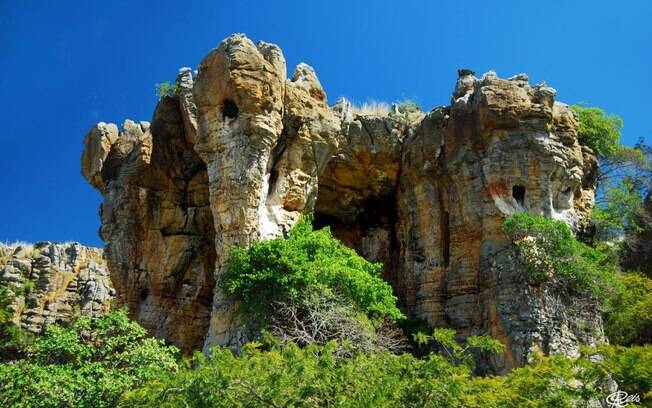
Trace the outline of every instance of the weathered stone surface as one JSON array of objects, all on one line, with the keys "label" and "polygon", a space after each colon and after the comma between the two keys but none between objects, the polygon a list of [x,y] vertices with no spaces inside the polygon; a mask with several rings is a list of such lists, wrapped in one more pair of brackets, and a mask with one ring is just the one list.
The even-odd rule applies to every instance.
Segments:
[{"label": "weathered stone surface", "polygon": [[252,42],[241,34],[228,37],[202,61],[194,81],[189,68],[180,70],[177,95],[160,99],[151,127],[127,121],[119,133],[108,125],[98,124],[87,136],[82,164],[84,176],[104,195],[101,232],[119,303],[129,305],[136,318],[153,332],[189,350],[218,343],[237,347],[253,334],[235,316],[237,305],[215,286],[225,266],[229,247],[285,234],[301,215],[314,210],[317,225],[330,225],[335,235],[369,259],[385,263],[384,276],[392,283],[406,312],[434,324],[455,327],[462,335],[491,333],[509,345],[506,354],[490,363],[500,371],[524,363],[533,347],[549,352],[574,353],[578,344],[602,341],[600,317],[590,300],[566,295],[553,284],[537,286],[528,279],[500,226],[504,218],[518,210],[563,220],[580,234],[592,209],[597,162],[590,150],[578,144],[576,118],[566,106],[554,101],[555,90],[544,85],[530,86],[524,73],[505,80],[489,72],[479,79],[469,70],[461,70],[450,106],[435,109],[415,124],[395,106],[387,115],[356,115],[346,100],[329,109],[325,93],[312,67],[300,63],[288,81],[284,57],[276,45]]},{"label": "weathered stone surface", "polygon": [[354,248],[367,259],[384,264],[383,276],[395,285],[398,254],[395,239],[396,206],[395,195],[399,177],[402,142],[407,130],[405,125],[388,116],[358,115],[353,114],[351,106],[346,100],[341,100],[333,109],[339,116],[341,123],[341,130],[338,135],[340,148],[329,162],[323,175],[319,180],[319,193],[315,209],[315,220],[318,227],[329,225],[335,235],[347,245]]},{"label": "weathered stone surface", "polygon": [[567,107],[554,101],[554,90],[544,86],[529,87],[525,75],[504,80],[489,72],[479,80],[470,74],[459,78],[451,107],[433,110],[404,144],[401,174],[398,193],[398,239],[401,249],[401,261],[398,291],[411,313],[433,324],[444,324],[455,328],[463,335],[489,333],[508,345],[507,352],[492,364],[501,370],[525,363],[532,348],[538,347],[546,352],[577,353],[577,343],[593,343],[603,339],[599,314],[592,302],[567,296],[554,286],[535,286],[514,257],[511,244],[500,229],[504,218],[518,211],[561,219],[576,229],[585,224],[593,203],[593,179],[595,160],[577,143],[575,119]]},{"label": "weathered stone surface", "polygon": [[117,294],[116,302],[120,306],[128,306],[132,316],[155,335],[180,345],[185,352],[201,347],[209,318],[214,282],[213,272],[215,256],[213,224],[208,197],[208,180],[205,166],[186,139],[179,101],[177,97],[163,97],[158,104],[151,124],[126,121],[101,170],[104,200],[101,210],[101,236],[105,242],[105,253]]},{"label": "weathered stone surface", "polygon": [[13,306],[15,323],[25,330],[37,334],[48,324],[67,324],[76,316],[83,315],[96,318],[110,312],[115,293],[110,280],[108,270],[103,259],[101,249],[85,247],[77,243],[61,243],[40,242],[33,245],[24,243],[8,245],[0,244],[0,285],[8,287],[16,296]]}]

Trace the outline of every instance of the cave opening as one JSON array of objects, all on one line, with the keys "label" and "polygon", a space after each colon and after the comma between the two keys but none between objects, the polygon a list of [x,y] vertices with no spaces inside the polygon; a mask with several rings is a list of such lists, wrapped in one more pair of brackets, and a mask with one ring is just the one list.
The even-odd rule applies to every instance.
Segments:
[{"label": "cave opening", "polygon": [[148,297],[149,296],[149,292],[147,288],[145,288],[141,290],[139,296],[141,301],[145,301]]},{"label": "cave opening", "polygon": [[393,194],[376,197],[372,197],[338,208],[324,207],[318,199],[314,214],[313,226],[316,230],[327,226],[331,228],[332,235],[366,259],[373,262],[381,262],[384,266],[382,273],[383,278],[396,288],[398,277],[398,244],[396,236],[396,200]]},{"label": "cave opening", "polygon": [[223,102],[222,111],[224,118],[234,119],[238,117],[239,112],[239,108],[237,106],[233,101],[229,99],[225,99]]},{"label": "cave opening", "polygon": [[524,207],[525,201],[525,196],[526,190],[524,186],[518,185],[514,185],[512,189],[512,196],[519,206]]}]

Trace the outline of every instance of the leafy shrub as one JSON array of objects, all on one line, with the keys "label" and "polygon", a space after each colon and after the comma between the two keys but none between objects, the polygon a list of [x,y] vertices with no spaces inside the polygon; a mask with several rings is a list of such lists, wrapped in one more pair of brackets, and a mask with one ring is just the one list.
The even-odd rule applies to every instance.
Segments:
[{"label": "leafy shrub", "polygon": [[0,361],[4,361],[22,355],[22,348],[31,341],[31,336],[20,329],[12,320],[13,316],[13,312],[10,307],[16,297],[6,286],[0,286]]},{"label": "leafy shrub", "polygon": [[394,320],[403,318],[389,284],[380,277],[381,264],[370,263],[332,237],[329,228],[313,231],[310,217],[299,221],[287,238],[280,238],[254,243],[248,248],[235,247],[230,251],[228,265],[220,284],[224,290],[240,302],[239,310],[250,328],[269,331],[284,343],[295,343],[301,346],[312,344],[325,344],[333,339],[337,344],[336,355],[341,358],[359,352],[379,352],[383,350],[402,351],[407,345],[407,340]]},{"label": "leafy shrub", "polygon": [[[432,353],[422,360],[408,354],[396,355],[387,352],[378,354],[359,353],[348,359],[336,359],[334,342],[323,346],[312,345],[304,348],[291,344],[263,351],[259,344],[248,344],[240,356],[235,356],[229,349],[215,348],[209,358],[197,354],[189,365],[194,367],[149,383],[143,388],[128,391],[122,406],[197,407],[225,407],[290,406],[313,407],[329,406],[346,407],[489,407],[514,408],[598,406],[598,399],[604,399],[609,392],[605,388],[607,374],[611,373],[623,390],[644,395],[650,391],[650,370],[652,366],[652,346],[629,349],[605,346],[597,350],[588,348],[580,358],[534,356],[532,365],[516,369],[504,377],[474,377],[466,364],[456,365],[441,355]],[[587,357],[599,354],[603,357],[599,363],[591,363]]]},{"label": "leafy shrub", "polygon": [[610,261],[610,257],[576,240],[568,226],[563,222],[540,216],[531,216],[519,211],[503,222],[503,230],[517,247],[522,256],[525,268],[535,280],[540,283],[553,278],[569,282],[572,289],[579,290],[589,290],[605,302],[608,293],[619,286],[613,265]]},{"label": "leafy shrub", "polygon": [[621,276],[622,290],[615,293],[610,302],[610,309],[605,318],[605,333],[611,342],[624,345],[652,343],[652,280],[641,274],[635,273],[626,273]]},{"label": "leafy shrub", "polygon": [[587,107],[579,105],[574,105],[570,108],[579,116],[579,123],[578,136],[580,143],[589,147],[595,152],[598,157],[604,157],[612,155],[618,151],[620,144],[620,130],[623,125],[623,120],[616,115],[608,115],[601,109],[597,107]]},{"label": "leafy shrub", "polygon": [[242,302],[242,310],[247,314],[266,323],[266,316],[272,316],[276,302],[296,300],[302,295],[313,290],[335,292],[372,317],[398,319],[404,317],[396,305],[397,298],[393,295],[391,286],[380,277],[381,264],[369,262],[331,236],[329,227],[313,232],[310,218],[304,218],[291,230],[288,238],[278,238],[253,243],[249,248],[233,247],[229,253],[229,260],[226,271],[220,282],[221,287],[229,294]]},{"label": "leafy shrub", "polygon": [[178,83],[174,82],[167,81],[155,84],[156,94],[160,99],[165,96],[169,96],[178,95],[179,91]]},{"label": "leafy shrub", "polygon": [[177,349],[147,336],[145,329],[128,319],[126,310],[120,310],[95,321],[82,317],[69,328],[51,325],[46,328],[45,334],[37,339],[27,352],[27,358],[0,365],[0,405],[18,407],[53,407],[57,406],[86,407],[114,407],[125,391],[178,369],[176,361]]},{"label": "leafy shrub", "polygon": [[597,349],[587,348],[582,351],[585,356],[600,356],[592,359],[593,364],[587,364],[585,359],[583,366],[587,378],[599,383],[605,383],[610,376],[618,385],[619,389],[624,390],[629,394],[640,394],[642,406],[652,406],[652,345],[628,347],[619,346],[601,345]]},{"label": "leafy shrub", "polygon": [[439,348],[444,356],[452,363],[457,365],[463,364],[471,368],[475,367],[474,357],[470,352],[483,353],[501,353],[504,349],[504,345],[497,340],[487,336],[470,336],[466,338],[465,345],[461,345],[455,340],[456,334],[455,330],[446,328],[434,328],[431,335],[420,332],[413,335],[415,342],[422,345],[433,341]]}]

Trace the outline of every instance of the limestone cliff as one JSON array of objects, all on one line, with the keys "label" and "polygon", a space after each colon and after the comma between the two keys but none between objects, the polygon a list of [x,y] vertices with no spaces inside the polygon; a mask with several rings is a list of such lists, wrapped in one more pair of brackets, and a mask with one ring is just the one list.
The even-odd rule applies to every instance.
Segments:
[{"label": "limestone cliff", "polygon": [[577,120],[567,106],[555,101],[555,90],[544,85],[530,86],[526,75],[500,80],[493,72],[478,78],[470,71],[461,69],[450,106],[437,108],[424,116],[402,116],[396,106],[388,115],[357,114],[345,100],[329,108],[325,93],[312,67],[299,63],[288,81],[284,57],[277,46],[235,35],[226,39],[203,60],[194,79],[190,69],[180,70],[176,95],[161,97],[151,124],[126,120],[121,131],[115,125],[99,123],[86,135],[81,172],[103,194],[101,233],[119,304],[129,306],[135,318],[156,335],[180,345],[185,351],[218,343],[237,346],[248,338],[245,324],[234,319],[235,304],[216,288],[230,246],[285,234],[301,214],[314,211],[316,224],[331,226],[335,235],[369,259],[385,263],[384,276],[392,283],[405,311],[432,324],[453,326],[462,336],[489,332],[508,344],[508,352],[491,363],[498,371],[525,363],[532,348],[565,353],[575,352],[578,344],[602,341],[600,316],[590,300],[566,296],[552,284],[539,286],[530,281],[500,226],[504,218],[518,210],[558,218],[581,233],[592,207],[597,163],[591,151],[577,143]]},{"label": "limestone cliff", "polygon": [[16,296],[12,305],[15,323],[21,328],[35,334],[40,333],[45,325],[54,323],[65,324],[70,322],[72,318],[81,314],[93,318],[99,317],[110,311],[115,292],[111,284],[108,272],[100,249],[85,247],[77,243],[68,243],[64,244],[45,242],[33,244],[14,244],[10,245],[0,244],[0,286],[8,287]]}]

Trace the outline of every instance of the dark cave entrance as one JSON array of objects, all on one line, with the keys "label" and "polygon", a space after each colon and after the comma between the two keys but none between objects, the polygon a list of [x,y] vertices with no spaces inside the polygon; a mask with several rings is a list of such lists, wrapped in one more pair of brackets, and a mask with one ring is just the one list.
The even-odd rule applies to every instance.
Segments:
[{"label": "dark cave entrance", "polygon": [[524,186],[518,185],[514,185],[512,189],[512,196],[515,200],[521,207],[524,207],[525,201],[525,197],[526,189]]},{"label": "dark cave entrance", "polygon": [[239,113],[239,109],[235,103],[231,100],[226,98],[223,102],[222,111],[224,119],[225,118],[233,119],[237,118]]},{"label": "dark cave entrance", "polygon": [[396,288],[398,277],[398,243],[396,237],[396,219],[397,209],[394,194],[380,197],[372,197],[357,205],[353,204],[346,208],[321,208],[318,198],[313,223],[315,230],[329,225],[334,236],[369,261],[383,263],[383,278]]}]

